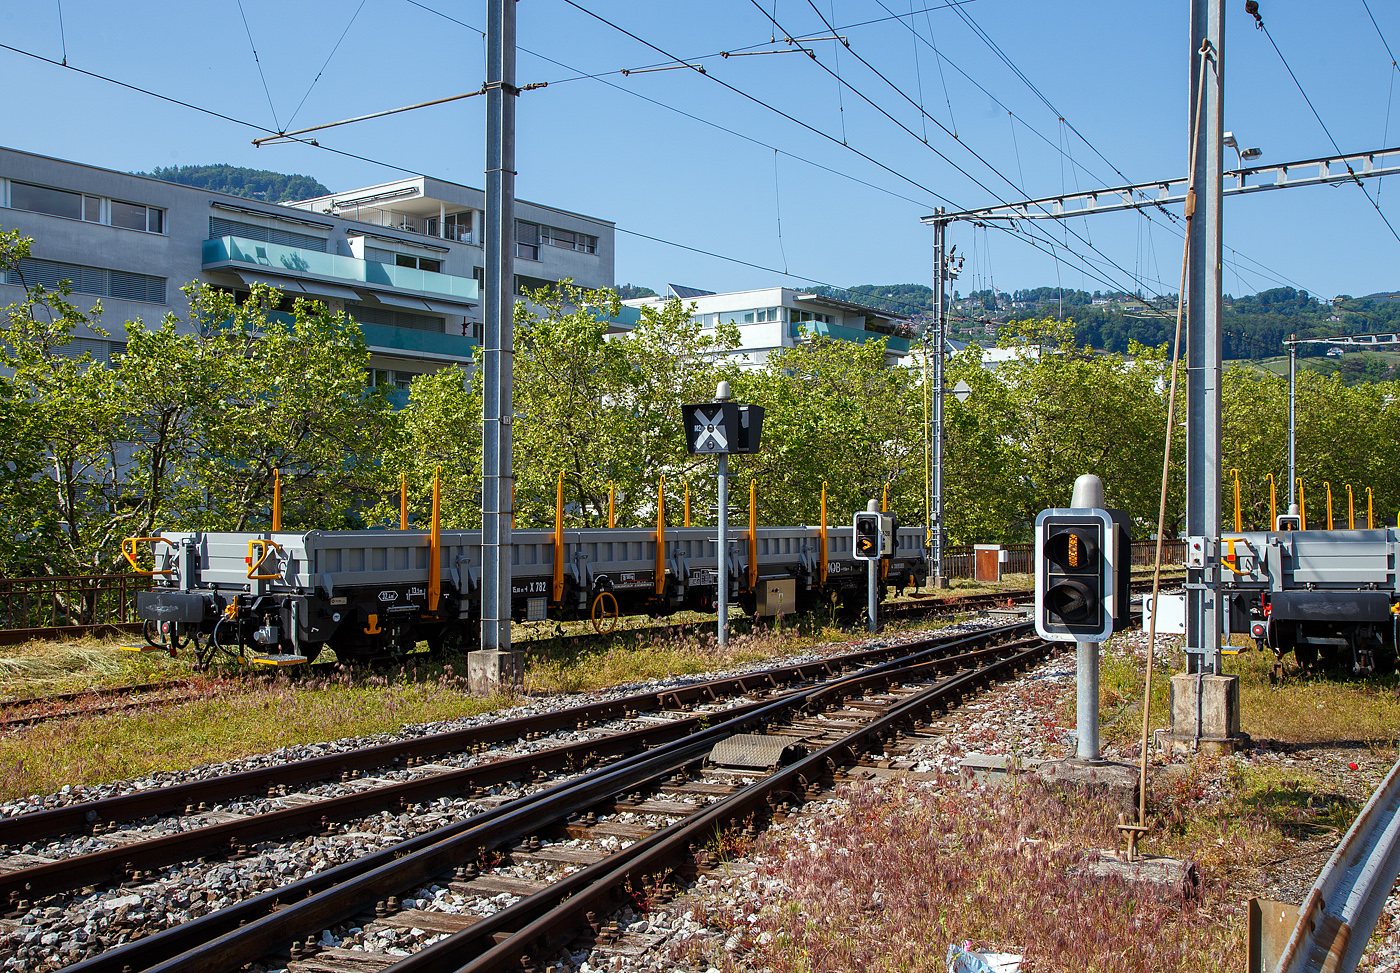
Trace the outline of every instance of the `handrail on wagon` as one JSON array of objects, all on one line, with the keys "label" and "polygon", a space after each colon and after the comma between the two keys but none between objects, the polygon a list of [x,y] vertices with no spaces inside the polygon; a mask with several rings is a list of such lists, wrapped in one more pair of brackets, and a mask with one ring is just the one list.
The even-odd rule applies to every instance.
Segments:
[{"label": "handrail on wagon", "polygon": [[132,568],[135,573],[145,576],[166,575],[173,573],[174,568],[145,570],[140,567],[136,560],[136,545],[142,543],[164,543],[174,548],[174,543],[163,537],[126,537],[121,542],[121,552]]},{"label": "handrail on wagon", "polygon": [[[280,578],[280,573],[276,572],[269,574],[260,573],[260,569],[274,551],[285,553],[280,544],[269,539],[251,539],[248,543],[248,554],[246,560],[249,565],[247,577],[252,580],[272,580]],[[254,561],[254,547],[260,547],[260,556]]]}]

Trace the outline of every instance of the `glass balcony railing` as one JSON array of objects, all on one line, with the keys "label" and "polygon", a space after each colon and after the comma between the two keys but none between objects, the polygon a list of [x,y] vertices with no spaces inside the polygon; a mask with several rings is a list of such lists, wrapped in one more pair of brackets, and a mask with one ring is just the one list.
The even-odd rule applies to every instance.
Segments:
[{"label": "glass balcony railing", "polygon": [[906,355],[911,347],[909,339],[885,335],[881,333],[810,321],[790,325],[792,338],[798,338],[804,329],[810,334],[863,344],[868,340],[887,338],[886,350]]},{"label": "glass balcony railing", "polygon": [[379,325],[360,323],[366,345],[373,351],[395,350],[437,356],[449,356],[462,359],[472,358],[479,344],[476,339],[459,335]]},{"label": "glass balcony railing", "polygon": [[477,282],[472,278],[385,264],[378,262],[226,236],[203,241],[202,263],[205,270],[244,266],[251,271],[261,267],[269,272],[311,277],[414,292],[430,296],[435,295],[458,302],[479,300]]}]

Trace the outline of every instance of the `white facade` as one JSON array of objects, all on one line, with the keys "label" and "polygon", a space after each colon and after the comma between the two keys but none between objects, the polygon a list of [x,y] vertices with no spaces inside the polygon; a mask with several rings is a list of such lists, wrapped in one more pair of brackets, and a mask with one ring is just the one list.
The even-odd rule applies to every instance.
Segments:
[{"label": "white facade", "polygon": [[629,300],[624,303],[633,307],[659,307],[672,297],[678,297],[688,309],[693,307],[692,319],[709,329],[732,322],[741,335],[741,345],[734,353],[748,367],[759,367],[773,352],[798,345],[806,333],[861,343],[876,338],[887,338],[886,362],[893,365],[908,355],[913,331],[909,317],[854,303],[788,288],[778,287],[726,293],[711,293],[672,285],[669,296]]}]

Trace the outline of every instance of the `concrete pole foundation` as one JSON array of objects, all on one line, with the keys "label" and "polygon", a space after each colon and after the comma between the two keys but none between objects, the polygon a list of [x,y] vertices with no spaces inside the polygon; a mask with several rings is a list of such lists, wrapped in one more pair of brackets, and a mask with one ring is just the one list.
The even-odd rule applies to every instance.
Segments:
[{"label": "concrete pole foundation", "polygon": [[525,665],[525,653],[521,650],[476,650],[468,653],[467,665],[469,690],[474,695],[485,695],[517,689],[522,685]]}]

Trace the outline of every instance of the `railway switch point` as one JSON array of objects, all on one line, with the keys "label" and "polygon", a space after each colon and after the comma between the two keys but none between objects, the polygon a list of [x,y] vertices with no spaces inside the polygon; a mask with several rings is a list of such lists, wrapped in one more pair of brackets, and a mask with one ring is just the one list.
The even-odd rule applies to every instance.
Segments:
[{"label": "railway switch point", "polygon": [[1170,682],[1171,729],[1157,731],[1157,741],[1168,753],[1180,751],[1201,751],[1213,753],[1231,753],[1250,746],[1250,738],[1240,730],[1239,678],[1235,676],[1179,673],[1172,676]]},{"label": "railway switch point", "polygon": [[470,692],[475,695],[488,695],[506,689],[518,688],[522,683],[525,663],[523,650],[475,650],[468,653],[468,683]]}]

